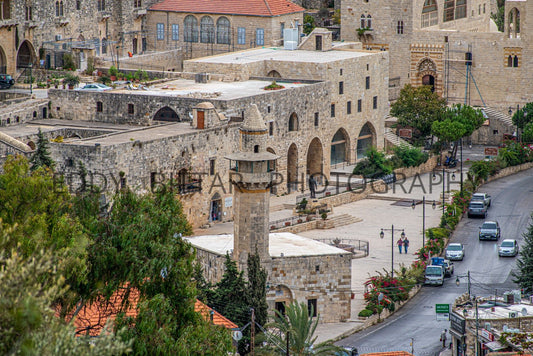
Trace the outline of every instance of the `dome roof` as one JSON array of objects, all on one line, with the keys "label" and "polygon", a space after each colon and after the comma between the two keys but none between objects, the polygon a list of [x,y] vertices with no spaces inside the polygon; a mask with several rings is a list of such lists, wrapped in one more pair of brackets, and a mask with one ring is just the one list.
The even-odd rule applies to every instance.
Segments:
[{"label": "dome roof", "polygon": [[266,125],[258,109],[256,104],[251,104],[245,111],[244,117],[245,116],[243,125],[241,130],[248,131],[266,131],[267,129]]}]

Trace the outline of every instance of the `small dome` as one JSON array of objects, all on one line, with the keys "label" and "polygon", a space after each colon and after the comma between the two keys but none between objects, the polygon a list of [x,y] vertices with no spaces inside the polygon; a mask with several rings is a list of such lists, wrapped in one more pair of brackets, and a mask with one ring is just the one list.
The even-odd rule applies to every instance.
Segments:
[{"label": "small dome", "polygon": [[267,129],[266,125],[258,109],[256,104],[251,104],[246,110],[244,116],[244,121],[242,129],[246,131],[266,131]]},{"label": "small dome", "polygon": [[201,103],[200,103],[194,108],[199,109],[213,109],[215,108],[213,104],[210,102],[203,102]]}]

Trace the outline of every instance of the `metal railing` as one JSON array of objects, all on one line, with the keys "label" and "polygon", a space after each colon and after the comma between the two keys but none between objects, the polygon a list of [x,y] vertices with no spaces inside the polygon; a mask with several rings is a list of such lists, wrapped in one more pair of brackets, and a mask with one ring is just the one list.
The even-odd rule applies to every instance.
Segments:
[{"label": "metal railing", "polygon": [[[352,183],[344,185],[332,186],[327,188],[323,188],[316,192],[314,199],[321,199],[327,197],[336,195],[347,192],[353,191],[357,191],[364,188],[364,183]],[[312,199],[311,194],[310,192],[296,196],[296,205],[304,199],[308,200]]]},{"label": "metal railing", "polygon": [[326,239],[317,239],[317,241],[342,249],[352,252],[359,251],[363,252],[365,257],[369,255],[369,242],[365,240],[342,239],[334,238],[328,238]]},{"label": "metal railing", "polygon": [[311,215],[293,216],[269,222],[269,227],[271,231],[303,223],[313,221],[317,219],[316,215],[313,214]]}]

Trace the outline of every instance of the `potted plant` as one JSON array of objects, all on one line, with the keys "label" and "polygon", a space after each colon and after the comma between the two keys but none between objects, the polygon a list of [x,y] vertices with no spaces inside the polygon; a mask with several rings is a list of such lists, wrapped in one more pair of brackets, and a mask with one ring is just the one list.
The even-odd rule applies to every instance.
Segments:
[{"label": "potted plant", "polygon": [[63,84],[67,86],[68,86],[69,89],[73,89],[80,81],[80,78],[77,76],[73,74],[68,73],[64,79],[63,80]]},{"label": "potted plant", "polygon": [[303,222],[303,218],[302,220],[301,218],[297,220],[297,224],[298,222],[299,224]]},{"label": "potted plant", "polygon": [[328,216],[326,212],[324,212],[321,214],[321,218],[324,220],[326,220]]},{"label": "potted plant", "polygon": [[118,73],[119,73],[117,68],[116,67],[112,65],[109,69],[109,71],[108,71],[111,81],[115,81],[117,78]]},{"label": "potted plant", "polygon": [[287,221],[286,223],[285,221],[285,226],[290,226],[291,224],[291,222]]},{"label": "potted plant", "polygon": [[269,85],[264,87],[263,89],[266,90],[279,90],[285,88],[284,86],[277,84],[275,80]]}]

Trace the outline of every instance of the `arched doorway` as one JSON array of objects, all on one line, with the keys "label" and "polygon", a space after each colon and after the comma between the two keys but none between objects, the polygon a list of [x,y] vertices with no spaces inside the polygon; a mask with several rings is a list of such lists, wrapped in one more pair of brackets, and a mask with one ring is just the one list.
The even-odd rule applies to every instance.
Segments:
[{"label": "arched doorway", "polygon": [[331,153],[330,157],[331,165],[333,165],[344,162],[349,162],[349,137],[346,131],[342,128],[335,133],[332,139],[331,144]]},{"label": "arched doorway", "polygon": [[297,190],[298,178],[298,152],[297,147],[293,142],[289,148],[287,158],[287,184],[289,192]]},{"label": "arched doorway", "polygon": [[0,45],[0,74],[4,74],[7,73],[7,62],[6,58],[5,53],[2,47]]},{"label": "arched doorway", "polygon": [[374,130],[370,123],[366,123],[362,128],[359,134],[357,142],[357,149],[356,153],[357,155],[356,159],[361,159],[365,157],[368,150],[370,148],[374,145],[375,139]]},{"label": "arched doorway", "polygon": [[270,70],[272,71],[268,72],[267,77],[277,78],[281,78],[281,74],[278,71],[274,70]]},{"label": "arched doorway", "polygon": [[133,38],[132,43],[132,54],[137,54],[138,48],[138,40],[137,38]]},{"label": "arched doorway", "polygon": [[30,64],[33,64],[35,60],[35,54],[34,49],[32,45],[29,41],[25,40],[21,45],[19,48],[17,55],[17,70],[25,69],[30,67]]},{"label": "arched doorway", "polygon": [[431,87],[431,91],[434,92],[434,89],[435,79],[433,75],[428,74],[422,77],[422,85],[426,85]]},{"label": "arched doorway", "polygon": [[180,121],[179,116],[177,114],[174,110],[168,107],[163,107],[155,114],[153,120],[158,121],[181,122]]},{"label": "arched doorway", "polygon": [[289,124],[288,131],[298,131],[299,129],[299,123],[297,114],[293,112],[290,117],[289,120]]},{"label": "arched doorway", "polygon": [[274,302],[273,306],[277,311],[283,315],[285,315],[285,310],[287,306],[293,302],[294,298],[293,294],[290,288],[285,285],[277,285],[273,296],[273,300],[269,298],[270,300]]},{"label": "arched doorway", "polygon": [[432,92],[434,92],[436,83],[437,72],[437,68],[435,62],[429,58],[425,58],[425,59],[421,61],[418,67],[418,72],[419,78],[423,78],[422,79],[421,85],[430,85]]},{"label": "arched doorway", "polygon": [[222,215],[222,202],[220,194],[217,192],[212,196],[210,206],[210,213],[209,220],[212,221],[221,221]]},{"label": "arched doorway", "polygon": [[317,182],[321,184],[323,169],[323,149],[322,144],[319,138],[315,137],[311,142],[308,149],[307,156],[307,174],[314,177]]}]

